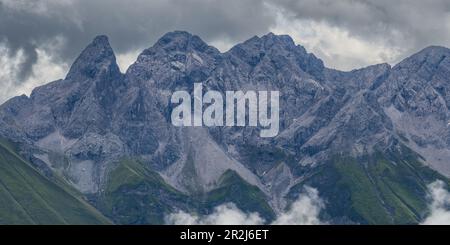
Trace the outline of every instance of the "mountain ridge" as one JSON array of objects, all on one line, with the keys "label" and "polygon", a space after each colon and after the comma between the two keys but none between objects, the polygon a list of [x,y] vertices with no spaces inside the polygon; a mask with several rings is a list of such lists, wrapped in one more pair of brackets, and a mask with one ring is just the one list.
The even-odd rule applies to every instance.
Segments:
[{"label": "mountain ridge", "polygon": [[[268,197],[271,208],[276,212],[284,210],[299,192],[311,175],[321,177],[314,173],[331,162],[342,162],[333,159],[337,154],[363,165],[378,161],[381,167],[387,159],[404,168],[418,161],[439,171],[443,175],[431,175],[443,179],[450,176],[450,167],[444,160],[450,158],[450,131],[448,127],[450,98],[450,66],[449,49],[440,47],[428,47],[393,66],[383,63],[345,72],[326,68],[322,61],[286,35],[279,36],[272,33],[259,37],[255,36],[223,53],[188,32],[176,31],[165,34],[151,47],[143,51],[125,73],[120,72],[107,36],[97,36],[78,57],[65,78],[34,89],[31,95],[12,98],[0,106],[0,136],[21,143],[21,153],[44,173],[58,172],[77,189],[87,195],[101,196],[109,176],[123,157],[137,159],[150,169],[158,173],[167,184],[187,195],[213,192],[224,174],[231,170],[252,186],[256,187]],[[258,128],[241,128],[219,127],[195,129],[173,127],[170,123],[170,93],[181,89],[192,92],[194,82],[202,82],[206,90],[276,90],[280,91],[280,135],[269,139],[259,138]],[[346,205],[356,205],[359,209],[342,214],[325,211],[334,215],[344,215],[331,219],[355,222],[374,222],[364,205],[347,200]],[[415,202],[424,203],[423,180],[413,178],[412,189],[397,182],[398,188]],[[400,223],[418,222],[424,210],[419,210],[416,215],[394,219],[395,212],[385,212],[386,219]],[[391,203],[394,207],[380,207],[379,211],[398,208],[400,212],[409,213],[398,200],[389,202],[385,200],[380,203]],[[389,199],[404,195],[384,189],[373,195]],[[364,218],[353,220],[348,215],[356,212]],[[330,203],[338,201],[334,195],[324,197]],[[410,157],[409,149],[421,156]],[[378,152],[386,153],[384,157],[373,157]],[[338,171],[340,177],[348,181],[347,176]],[[323,183],[312,181],[319,188]],[[367,180],[357,178],[363,184]]]}]

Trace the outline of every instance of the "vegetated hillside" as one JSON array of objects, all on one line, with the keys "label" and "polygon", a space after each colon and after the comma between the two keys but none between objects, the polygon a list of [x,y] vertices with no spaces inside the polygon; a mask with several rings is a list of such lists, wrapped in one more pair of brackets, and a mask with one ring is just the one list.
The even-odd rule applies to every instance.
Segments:
[{"label": "vegetated hillside", "polygon": [[74,194],[67,186],[63,186],[55,183],[43,176],[20,157],[15,150],[13,145],[3,139],[0,142],[0,224],[108,224],[111,222],[84,200],[81,195]]}]

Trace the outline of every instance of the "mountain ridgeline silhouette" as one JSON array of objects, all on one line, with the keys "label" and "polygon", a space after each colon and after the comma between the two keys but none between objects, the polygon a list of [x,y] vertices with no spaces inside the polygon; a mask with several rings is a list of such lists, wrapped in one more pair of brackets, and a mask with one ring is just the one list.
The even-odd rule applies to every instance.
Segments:
[{"label": "mountain ridgeline silhouette", "polygon": [[[427,214],[427,184],[439,179],[449,184],[450,169],[450,50],[443,47],[429,47],[393,66],[380,64],[345,72],[327,68],[320,59],[295,43],[289,36],[270,33],[261,37],[256,36],[222,53],[188,32],[176,31],[165,34],[151,47],[143,51],[123,75],[118,68],[115,56],[106,36],[97,36],[75,61],[65,79],[54,81],[34,89],[29,97],[24,95],[12,98],[0,106],[0,136],[18,145],[17,153],[49,180],[66,182],[113,222],[123,224],[156,224],[164,222],[164,215],[177,210],[207,213],[220,204],[231,202],[244,211],[260,213],[268,222],[289,207],[308,186],[316,188],[325,205],[320,214],[322,220],[338,224],[418,224]],[[205,91],[280,91],[280,133],[274,138],[261,138],[258,127],[174,127],[169,119],[174,105],[170,103],[170,95],[177,90],[192,91],[194,83],[202,83]]]}]

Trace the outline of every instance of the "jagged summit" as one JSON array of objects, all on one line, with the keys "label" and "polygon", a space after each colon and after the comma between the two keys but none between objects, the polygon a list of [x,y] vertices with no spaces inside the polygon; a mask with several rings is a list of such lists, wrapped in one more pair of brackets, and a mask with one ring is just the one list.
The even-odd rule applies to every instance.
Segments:
[{"label": "jagged summit", "polygon": [[99,35],[85,48],[75,61],[71,67],[65,79],[74,80],[83,80],[87,78],[93,78],[99,76],[105,76],[112,77],[120,75],[120,71],[118,66],[116,62],[116,58],[113,50],[111,47],[107,36],[103,35]]},{"label": "jagged summit", "polygon": [[287,47],[292,47],[296,46],[294,40],[288,35],[277,35],[271,32],[270,32],[267,34],[262,36],[260,39],[264,41],[269,44],[276,44],[283,45]]},{"label": "jagged summit", "polygon": [[285,67],[289,65],[295,66],[299,66],[302,70],[315,76],[320,78],[324,67],[323,61],[318,58],[312,53],[308,53],[304,47],[300,45],[296,45],[292,38],[288,35],[277,35],[271,32],[260,37],[255,36],[242,43],[236,45],[227,52],[227,54],[236,57],[251,66],[255,66],[266,60],[279,68]]},{"label": "jagged summit", "polygon": [[173,51],[187,52],[195,50],[201,52],[207,52],[220,53],[217,49],[211,46],[206,43],[199,37],[188,32],[184,31],[172,31],[174,32],[169,32],[162,36],[151,48],[144,50],[143,55],[153,54],[157,50],[163,50],[166,52],[175,52]]},{"label": "jagged summit", "polygon": [[[288,35],[277,35],[271,32],[260,37],[258,36],[254,36],[251,38],[243,42],[242,44],[251,45],[264,45],[265,47],[269,47],[275,45],[282,45],[282,46],[294,48],[295,44],[292,38]],[[236,45],[237,46],[240,44]]]},{"label": "jagged summit", "polygon": [[398,69],[408,67],[416,70],[426,65],[430,69],[434,69],[438,67],[443,61],[450,62],[450,49],[440,46],[429,46],[403,60],[395,66]]},{"label": "jagged summit", "polygon": [[165,34],[160,38],[158,40],[156,44],[164,45],[164,44],[172,42],[173,41],[186,42],[190,41],[188,40],[196,36],[186,31],[182,31],[176,30],[175,31],[169,32]]},{"label": "jagged summit", "polygon": [[429,46],[412,55],[408,58],[406,60],[410,59],[423,60],[425,59],[430,60],[437,59],[441,58],[445,56],[447,57],[450,56],[450,49],[442,46]]},{"label": "jagged summit", "polygon": [[267,34],[260,37],[259,36],[255,36],[243,42],[238,44],[231,48],[229,52],[231,53],[235,52],[240,49],[266,50],[275,49],[279,49],[293,51],[296,49],[296,45],[290,36],[286,35],[276,35],[271,32]]},{"label": "jagged summit", "polygon": [[[271,32],[261,36],[255,36],[241,43],[237,44],[225,53],[237,55],[250,57],[247,61],[251,64],[255,63],[259,56],[265,55],[267,51],[280,52],[296,53],[299,58],[298,62],[304,70],[318,74],[325,66],[322,60],[306,50],[302,45],[297,45],[289,35],[278,35]],[[99,74],[102,69],[107,68],[107,74],[116,76],[121,73],[116,63],[116,58],[106,35],[99,35],[90,43],[75,61],[70,70],[66,78],[74,80],[73,77],[79,76],[91,78]],[[158,49],[165,52],[187,52],[196,51],[203,52],[215,55],[219,55],[220,51],[204,42],[201,38],[186,31],[176,30],[165,34],[150,48],[143,51],[140,56],[156,54]],[[406,63],[409,64],[405,66],[411,67],[411,62],[415,63],[419,63],[425,59],[432,65],[435,65],[450,55],[450,49],[440,46],[429,46],[405,59],[393,67],[400,68]],[[355,70],[366,69],[360,68]]]},{"label": "jagged summit", "polygon": [[97,45],[110,46],[108,37],[105,35],[99,35],[94,38],[92,43]]},{"label": "jagged summit", "polygon": [[437,45],[433,45],[429,46],[425,48],[420,51],[419,52],[419,53],[424,52],[430,52],[434,53],[434,52],[438,53],[436,52],[450,53],[450,49],[446,47]]}]

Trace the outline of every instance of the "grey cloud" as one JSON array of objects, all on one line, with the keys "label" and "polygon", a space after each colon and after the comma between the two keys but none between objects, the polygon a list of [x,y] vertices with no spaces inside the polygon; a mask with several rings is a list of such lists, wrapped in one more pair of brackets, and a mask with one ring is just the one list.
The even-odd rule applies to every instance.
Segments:
[{"label": "grey cloud", "polygon": [[87,43],[95,36],[99,34],[105,34],[109,36],[113,47],[117,53],[125,53],[132,50],[147,48],[158,38],[165,33],[177,29],[187,30],[199,35],[207,41],[212,41],[221,39],[236,40],[243,40],[250,34],[262,34],[267,32],[268,28],[274,21],[273,14],[262,1],[255,0],[245,1],[219,1],[197,0],[190,1],[176,0],[156,0],[152,1],[136,0],[132,1],[108,0],[86,1],[82,0],[44,1],[22,1],[0,0],[0,39],[8,45],[11,55],[22,49],[25,53],[25,60],[22,65],[21,72],[17,78],[20,82],[30,75],[31,67],[36,61],[36,47],[43,47],[56,38],[62,38],[65,42],[53,57],[70,63]]},{"label": "grey cloud", "polygon": [[394,47],[402,47],[406,49],[405,56],[410,54],[430,45],[435,45],[450,46],[450,2],[447,0],[424,1],[420,0],[399,0],[395,1],[387,0],[344,0],[340,1],[328,0],[282,0],[277,2],[277,6],[282,9],[284,13],[292,19],[313,20],[320,22],[325,22],[330,25],[346,30],[353,36],[368,41],[373,41],[382,42]]}]

